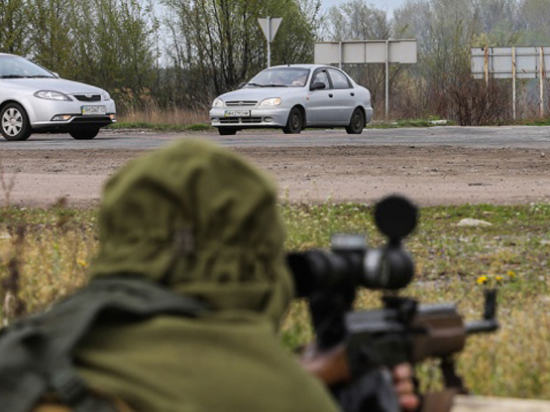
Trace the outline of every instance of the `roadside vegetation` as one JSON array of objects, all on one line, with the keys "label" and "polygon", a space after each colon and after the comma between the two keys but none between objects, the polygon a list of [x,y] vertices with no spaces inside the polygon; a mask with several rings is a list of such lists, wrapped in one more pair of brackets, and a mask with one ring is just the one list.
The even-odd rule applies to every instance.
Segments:
[{"label": "roadside vegetation", "polygon": [[[550,384],[550,309],[548,265],[550,258],[550,204],[532,204],[520,206],[469,205],[446,207],[428,207],[421,210],[419,227],[406,243],[416,260],[417,277],[402,293],[419,299],[424,303],[456,302],[461,313],[469,320],[479,319],[483,309],[483,288],[499,287],[498,314],[502,327],[498,333],[469,338],[466,350],[457,357],[459,369],[473,393],[486,395],[550,399],[547,389]],[[45,309],[54,301],[87,282],[90,265],[97,250],[97,210],[68,209],[61,203],[48,209],[21,209],[6,206],[0,210],[0,320],[5,324],[23,315]],[[357,204],[326,204],[281,205],[281,209],[287,225],[287,250],[302,250],[315,247],[328,247],[331,234],[339,232],[367,233],[370,246],[377,246],[385,242],[372,223],[371,206]],[[294,350],[312,339],[312,331],[304,302],[295,302],[284,322],[282,337],[289,349]],[[440,378],[434,364],[417,367],[424,387],[437,387]],[[362,291],[355,304],[358,309],[379,307],[379,292]],[[464,218],[473,218],[485,221],[492,226],[462,227],[456,225]]]},{"label": "roadside vegetation", "polygon": [[[539,46],[550,43],[550,0],[407,0],[391,14],[370,4],[368,0],[345,0],[327,10],[322,8],[321,0],[239,0],[227,1],[205,0],[190,1],[168,0],[99,0],[92,2],[80,0],[10,0],[0,2],[0,51],[26,56],[63,77],[96,85],[107,90],[116,101],[121,118],[138,114],[137,122],[170,125],[175,123],[163,117],[179,110],[206,111],[217,95],[232,90],[267,66],[266,43],[257,19],[269,16],[284,18],[271,47],[271,64],[314,63],[314,43],[318,41],[417,39],[418,63],[390,66],[389,119],[424,119],[432,115],[463,125],[481,125],[510,122],[512,117],[512,82],[504,79],[477,80],[472,77],[470,59],[471,47]],[[376,114],[385,113],[385,70],[383,64],[355,65],[342,66],[360,84],[370,88]],[[539,117],[538,81],[520,79],[517,85],[517,119]],[[146,117],[152,108],[162,111],[162,120],[152,121]],[[543,107],[546,113],[550,112],[547,98]],[[205,123],[198,119],[190,124]]]},{"label": "roadside vegetation", "polygon": [[[187,111],[181,110],[177,110],[178,115],[170,116],[159,115],[158,117],[153,114],[148,113],[143,115],[139,113],[133,113],[132,116],[121,116],[118,122],[107,127],[107,129],[112,129],[116,130],[125,129],[143,129],[161,131],[183,132],[204,131],[215,131],[216,129],[210,125],[207,114],[208,110],[206,109],[202,112],[191,112],[191,116]],[[366,129],[420,128],[438,127],[445,126],[457,126],[456,121],[440,119],[436,117],[431,116],[423,119],[375,120],[367,125]],[[506,121],[497,121],[485,124],[485,126],[550,126],[550,119],[540,118],[531,118],[527,119],[514,121],[510,120]]]},{"label": "roadside vegetation", "polygon": [[127,111],[119,117],[118,122],[109,126],[110,129],[146,129],[162,131],[169,131],[180,132],[191,131],[214,130],[210,125],[210,123],[207,109],[187,109],[174,107],[168,108],[162,108],[155,104],[151,103],[147,108],[134,108]]}]

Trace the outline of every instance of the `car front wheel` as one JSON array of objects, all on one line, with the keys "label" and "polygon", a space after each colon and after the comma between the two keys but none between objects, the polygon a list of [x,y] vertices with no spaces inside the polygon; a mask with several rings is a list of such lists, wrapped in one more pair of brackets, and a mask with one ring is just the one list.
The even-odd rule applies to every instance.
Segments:
[{"label": "car front wheel", "polygon": [[302,113],[300,109],[295,107],[290,111],[286,127],[283,128],[283,132],[286,134],[298,134],[301,132],[303,125],[303,118]]},{"label": "car front wheel", "polygon": [[16,103],[9,103],[0,110],[0,130],[4,138],[9,141],[20,141],[27,140],[32,133],[32,129],[29,122],[28,117],[23,107]]},{"label": "car front wheel", "polygon": [[90,140],[96,137],[99,132],[99,128],[95,128],[93,129],[81,130],[70,132],[70,134],[74,139],[79,140]]},{"label": "car front wheel", "polygon": [[361,134],[365,126],[365,117],[363,112],[360,108],[356,108],[353,113],[349,124],[346,128],[346,132],[349,134]]}]

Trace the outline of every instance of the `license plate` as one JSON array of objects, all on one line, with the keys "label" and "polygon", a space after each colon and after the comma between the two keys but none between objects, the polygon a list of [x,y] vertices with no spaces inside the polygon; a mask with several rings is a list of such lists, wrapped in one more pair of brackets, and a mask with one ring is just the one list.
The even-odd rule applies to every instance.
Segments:
[{"label": "license plate", "polygon": [[104,106],[92,105],[94,106],[82,106],[81,109],[81,114],[84,115],[105,115],[106,113],[106,107]]},{"label": "license plate", "polygon": [[227,117],[250,117],[250,110],[227,110],[224,112],[224,116]]}]

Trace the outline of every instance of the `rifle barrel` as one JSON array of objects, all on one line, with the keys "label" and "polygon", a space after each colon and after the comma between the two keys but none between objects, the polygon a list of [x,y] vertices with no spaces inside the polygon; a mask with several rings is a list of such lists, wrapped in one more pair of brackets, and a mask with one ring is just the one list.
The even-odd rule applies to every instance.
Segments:
[{"label": "rifle barrel", "polygon": [[482,320],[470,322],[465,325],[466,333],[468,334],[487,333],[496,331],[500,327],[496,319],[489,319],[487,320]]}]

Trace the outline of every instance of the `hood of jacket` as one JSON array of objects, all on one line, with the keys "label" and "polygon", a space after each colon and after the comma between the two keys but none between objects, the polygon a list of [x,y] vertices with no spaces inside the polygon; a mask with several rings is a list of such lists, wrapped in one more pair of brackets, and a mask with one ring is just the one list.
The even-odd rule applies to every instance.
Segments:
[{"label": "hood of jacket", "polygon": [[92,268],[93,277],[120,275],[142,276],[165,285],[177,293],[187,294],[205,301],[216,311],[233,310],[253,311],[268,316],[277,326],[293,294],[293,284],[285,262],[283,247],[284,229],[278,209],[276,187],[265,175],[234,152],[203,141],[187,139],[131,161],[109,180],[104,189],[99,218],[100,250]]}]

